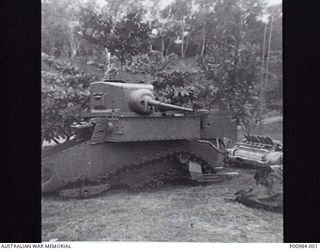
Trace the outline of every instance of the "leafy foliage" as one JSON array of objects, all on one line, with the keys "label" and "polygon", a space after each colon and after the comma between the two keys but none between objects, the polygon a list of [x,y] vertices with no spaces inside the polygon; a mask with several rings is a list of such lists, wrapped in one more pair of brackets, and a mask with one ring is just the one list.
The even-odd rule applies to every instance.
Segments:
[{"label": "leafy foliage", "polygon": [[42,11],[42,51],[47,54],[56,56],[57,57],[62,57],[67,58],[75,56],[77,53],[79,42],[76,38],[76,29],[78,17],[79,3],[76,1],[60,0],[56,1],[52,0],[43,0],[41,5]]},{"label": "leafy foliage", "polygon": [[156,94],[161,101],[184,106],[191,107],[195,109],[211,109],[217,107],[217,100],[216,96],[218,88],[211,84],[206,78],[205,74],[194,73],[187,71],[174,71],[170,73],[163,71],[156,74],[156,79],[153,83],[155,90]]},{"label": "leafy foliage", "polygon": [[206,54],[200,58],[200,62],[207,77],[218,89],[217,93],[217,103],[222,110],[229,111],[239,124],[247,128],[254,126],[258,121],[258,102],[260,74],[260,62],[259,58],[261,53],[260,47],[258,42],[262,36],[257,37],[257,33],[251,32],[259,27],[262,28],[263,24],[259,19],[262,15],[262,7],[258,1],[244,0],[239,1],[218,1],[214,8],[214,13],[207,15],[212,16],[211,21],[207,20],[207,24],[211,24],[207,32],[213,37],[212,42],[206,46]]},{"label": "leafy foliage", "polygon": [[125,19],[120,22],[116,23],[109,45],[111,51],[118,57],[122,64],[129,58],[134,55],[138,55],[138,54],[147,52],[149,48],[148,44],[149,38],[150,29],[147,23],[141,23],[141,14],[136,12],[130,13],[125,17]]},{"label": "leafy foliage", "polygon": [[128,13],[121,21],[113,22],[112,18],[106,15],[96,13],[91,5],[82,8],[79,15],[80,17],[80,24],[78,29],[83,38],[98,45],[103,49],[105,48],[118,58],[123,66],[126,60],[131,58],[132,56],[147,52],[149,48],[149,38],[150,28],[148,24],[142,22],[142,14],[140,10]]},{"label": "leafy foliage", "polygon": [[97,12],[94,4],[89,4],[81,7],[78,15],[79,17],[79,24],[77,27],[77,34],[82,38],[91,42],[92,43],[97,44],[101,46],[101,48],[105,47],[108,43],[108,38],[109,40],[111,29],[112,31],[113,26],[111,18]]},{"label": "leafy foliage", "polygon": [[190,75],[188,72],[175,72],[170,73],[162,72],[157,74],[158,80],[154,81],[153,84],[155,88],[156,95],[160,96],[159,98],[161,101],[179,105],[185,104],[190,107],[197,96],[197,92],[195,87],[190,85],[189,79]]},{"label": "leafy foliage", "polygon": [[78,113],[78,108],[85,100],[87,96],[87,92],[85,88],[93,79],[89,78],[81,71],[76,67],[68,63],[63,62],[44,55],[42,57],[43,63],[48,65],[53,70],[50,72],[42,71],[42,140],[50,141],[53,140],[57,142],[58,139],[62,139],[69,140],[73,134],[70,128],[71,124],[79,120]]}]

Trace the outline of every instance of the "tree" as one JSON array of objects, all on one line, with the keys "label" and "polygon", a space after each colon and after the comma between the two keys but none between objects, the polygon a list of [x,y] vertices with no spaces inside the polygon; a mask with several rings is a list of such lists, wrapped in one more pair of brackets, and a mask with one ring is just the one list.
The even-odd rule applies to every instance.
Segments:
[{"label": "tree", "polygon": [[105,4],[101,9],[101,13],[102,13],[112,20],[113,24],[121,21],[126,16],[130,13],[138,12],[144,9],[143,4],[144,0],[120,0],[122,1],[116,0],[105,0]]},{"label": "tree", "polygon": [[173,2],[162,11],[162,16],[170,20],[169,22],[175,26],[176,34],[177,34],[176,43],[180,43],[180,54],[183,59],[185,56],[185,37],[188,32],[189,28],[186,21],[187,17],[190,15],[191,11],[191,1],[185,0],[176,0]]},{"label": "tree", "polygon": [[152,21],[151,25],[152,33],[151,38],[152,48],[155,48],[159,50],[162,56],[162,57],[166,57],[169,53],[169,51],[177,36],[174,25],[166,20],[162,18],[157,20]]},{"label": "tree", "polygon": [[80,120],[78,113],[79,109],[78,109],[85,100],[88,94],[85,88],[88,86],[88,83],[94,80],[83,72],[73,65],[43,54],[42,57],[42,62],[49,70],[42,71],[42,103],[41,107],[42,121],[41,125],[42,133],[42,141],[46,140],[50,142],[52,140],[59,144],[59,139],[69,140],[73,135],[71,128],[71,124]]},{"label": "tree", "polygon": [[[282,112],[282,101],[283,81],[282,74],[283,76],[282,67],[282,8],[281,4],[270,6],[267,10],[267,14],[269,14],[268,22],[268,26],[269,30],[271,29],[270,45],[270,49],[268,61],[268,80],[266,88],[266,104],[267,108],[277,110]],[[272,30],[271,27],[271,21],[272,23]]]},{"label": "tree", "polygon": [[107,46],[110,38],[110,33],[113,28],[113,24],[111,18],[98,12],[95,5],[91,3],[88,3],[80,8],[79,17],[79,25],[77,28],[77,33],[81,39],[84,39],[94,44],[101,46],[102,49]]},{"label": "tree", "polygon": [[78,2],[72,2],[65,0],[51,1],[53,0],[43,0],[41,5],[42,9],[42,51],[49,55],[53,55],[57,57],[74,57],[77,53],[78,46],[77,41],[75,37],[75,28],[77,25],[77,15],[79,7]]},{"label": "tree", "polygon": [[189,26],[191,27],[190,38],[195,44],[197,44],[198,55],[202,58],[205,54],[206,47],[208,43],[208,39],[207,35],[210,28],[209,24],[213,17],[212,13],[214,12],[214,7],[216,3],[216,1],[212,0],[194,0],[193,6],[194,4],[196,7],[196,11],[194,11],[193,15],[186,21],[190,22]]},{"label": "tree", "polygon": [[248,130],[256,124],[258,112],[258,97],[260,74],[260,60],[263,31],[263,24],[261,20],[263,7],[262,3],[252,0],[244,0],[236,1],[226,0],[224,1],[217,1],[213,12],[208,14],[212,18],[207,20],[208,28],[207,37],[211,41],[206,45],[207,52],[204,58],[200,62],[206,74],[208,79],[212,81],[212,84],[218,88],[217,94],[219,107],[223,110],[229,111],[236,120]]},{"label": "tree", "polygon": [[125,61],[135,55],[141,54],[145,53],[149,51],[149,38],[151,30],[148,24],[141,21],[141,12],[131,12],[121,21],[116,23],[113,28],[113,32],[111,33],[111,37],[108,43],[108,49],[116,56],[117,56],[121,63],[121,68],[123,68]]},{"label": "tree", "polygon": [[121,21],[114,22],[111,17],[102,13],[97,13],[92,6],[89,5],[82,8],[80,14],[80,19],[79,34],[85,39],[93,43],[98,45],[103,49],[107,49],[120,60],[122,69],[126,60],[132,56],[141,53],[146,53],[149,49],[149,37],[151,30],[147,23],[142,22],[142,10],[128,13]]}]

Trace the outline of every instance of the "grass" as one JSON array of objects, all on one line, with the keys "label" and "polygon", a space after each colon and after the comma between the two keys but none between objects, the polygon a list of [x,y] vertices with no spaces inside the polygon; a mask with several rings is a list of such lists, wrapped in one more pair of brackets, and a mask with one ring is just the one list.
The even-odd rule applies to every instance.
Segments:
[{"label": "grass", "polygon": [[[71,199],[67,200],[54,196],[44,196],[42,200],[42,241],[48,241],[52,239],[57,239],[61,241],[162,241],[185,242],[283,242],[283,219],[282,214],[250,208],[232,201],[235,192],[241,189],[245,189],[255,185],[253,177],[255,170],[245,169],[233,169],[230,171],[238,171],[239,175],[232,180],[205,186],[191,186],[179,184],[167,186],[161,189],[133,194],[125,190],[116,189],[94,198],[82,200]],[[267,124],[269,135],[277,140],[282,132],[282,126],[281,122]]]}]

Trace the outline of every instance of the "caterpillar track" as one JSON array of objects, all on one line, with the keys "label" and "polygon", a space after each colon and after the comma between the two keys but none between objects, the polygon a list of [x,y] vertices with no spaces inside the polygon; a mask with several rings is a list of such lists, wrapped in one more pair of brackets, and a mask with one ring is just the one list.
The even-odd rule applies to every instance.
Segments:
[{"label": "caterpillar track", "polygon": [[[113,186],[123,185],[128,187],[134,191],[138,191],[147,187],[151,188],[162,186],[166,181],[179,180],[183,179],[195,182],[206,182],[215,181],[216,179],[210,177],[216,172],[213,164],[217,164],[218,160],[218,155],[205,156],[206,151],[211,150],[210,145],[197,142],[189,142],[183,141],[179,142],[151,142],[147,145],[140,143],[135,144],[135,148],[140,151],[142,150],[139,146],[151,150],[149,157],[144,156],[139,161],[136,156],[134,162],[112,170],[105,165],[104,170],[111,170],[92,178],[77,165],[73,165],[65,164],[70,167],[78,166],[72,170],[64,168],[65,174],[60,181],[55,173],[50,178],[43,176],[42,189],[50,189],[50,184],[54,183],[58,186],[59,194],[64,197],[81,198],[87,197],[99,194],[108,190]],[[59,157],[63,157],[63,155],[71,152],[76,153],[81,147],[91,146],[88,141],[66,149],[60,146],[63,150],[60,152],[55,152],[51,155],[47,157],[43,164],[44,168],[46,168],[45,162],[60,161]],[[199,175],[194,177],[189,165],[196,165],[202,171],[195,173]],[[73,173],[77,172],[77,174],[72,174],[69,178],[65,177],[68,172]],[[169,146],[173,146],[173,149],[160,151]],[[152,149],[156,145],[160,150]],[[194,147],[198,152],[190,151]],[[55,168],[57,172],[60,172],[59,168]],[[145,155],[148,150],[143,150]],[[68,145],[77,144],[74,142]],[[228,178],[233,176],[224,176]]]}]

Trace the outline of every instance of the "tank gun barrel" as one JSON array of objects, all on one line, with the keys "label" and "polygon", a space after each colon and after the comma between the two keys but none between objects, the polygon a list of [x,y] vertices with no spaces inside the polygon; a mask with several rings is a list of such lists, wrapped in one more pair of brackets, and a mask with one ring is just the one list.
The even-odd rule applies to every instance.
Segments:
[{"label": "tank gun barrel", "polygon": [[154,106],[162,108],[164,108],[172,110],[178,110],[191,112],[195,111],[193,109],[180,106],[169,104],[154,100],[150,99],[148,99],[147,101],[146,99],[147,105]]},{"label": "tank gun barrel", "polygon": [[151,90],[145,89],[137,89],[139,90],[134,90],[130,95],[128,99],[128,102],[130,110],[136,113],[141,114],[150,114],[154,111],[152,107],[158,107],[163,109],[164,110],[177,110],[191,112],[195,111],[193,109],[179,106],[165,103],[155,100],[155,98]]}]

